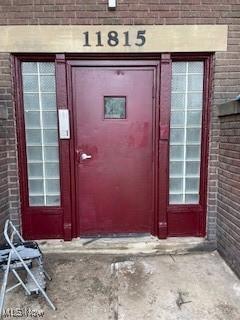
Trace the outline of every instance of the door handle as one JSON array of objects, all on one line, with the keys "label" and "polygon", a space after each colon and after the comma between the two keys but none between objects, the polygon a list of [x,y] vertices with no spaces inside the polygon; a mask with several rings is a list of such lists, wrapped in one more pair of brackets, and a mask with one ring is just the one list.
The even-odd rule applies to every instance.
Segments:
[{"label": "door handle", "polygon": [[93,157],[90,155],[88,155],[84,153],[83,152],[80,156],[80,160],[85,160],[90,159]]}]

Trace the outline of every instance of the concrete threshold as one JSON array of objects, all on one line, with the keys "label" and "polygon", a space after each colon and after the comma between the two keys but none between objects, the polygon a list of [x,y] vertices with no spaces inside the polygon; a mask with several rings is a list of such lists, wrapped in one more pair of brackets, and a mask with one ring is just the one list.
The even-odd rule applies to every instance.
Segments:
[{"label": "concrete threshold", "polygon": [[77,238],[68,242],[61,240],[44,240],[38,241],[41,248],[44,253],[65,253],[69,252],[71,253],[94,254],[160,254],[186,254],[188,253],[212,251],[216,249],[216,243],[203,238],[195,237],[183,237],[185,238],[174,237],[162,240],[150,235],[150,236],[120,237]]}]

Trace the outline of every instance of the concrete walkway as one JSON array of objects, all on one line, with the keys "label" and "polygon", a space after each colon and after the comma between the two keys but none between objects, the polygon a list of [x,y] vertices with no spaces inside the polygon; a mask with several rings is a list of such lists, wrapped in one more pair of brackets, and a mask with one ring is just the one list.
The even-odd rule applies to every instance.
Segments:
[{"label": "concrete walkway", "polygon": [[[49,284],[47,292],[59,309],[55,312],[50,310],[41,297],[27,297],[20,288],[9,294],[5,307],[15,307],[25,308],[29,307],[34,310],[44,310],[44,315],[42,319],[50,320],[54,319],[85,320],[181,320],[240,320],[240,282],[220,257],[217,252],[180,255],[101,255],[87,255],[76,253],[60,253],[46,253],[46,267],[54,279]],[[31,319],[26,317],[22,319]]]}]

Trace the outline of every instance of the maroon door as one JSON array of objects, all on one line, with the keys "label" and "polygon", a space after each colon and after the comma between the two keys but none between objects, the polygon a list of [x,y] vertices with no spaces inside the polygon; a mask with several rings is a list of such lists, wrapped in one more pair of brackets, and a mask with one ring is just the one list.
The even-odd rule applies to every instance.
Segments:
[{"label": "maroon door", "polygon": [[153,227],[154,205],[153,197],[154,193],[154,171],[153,161],[154,157],[153,142],[153,99],[154,75],[151,69],[137,67],[133,68],[115,67],[73,67],[72,71],[74,127],[76,158],[76,203],[79,235],[93,235],[123,233],[150,233]]}]

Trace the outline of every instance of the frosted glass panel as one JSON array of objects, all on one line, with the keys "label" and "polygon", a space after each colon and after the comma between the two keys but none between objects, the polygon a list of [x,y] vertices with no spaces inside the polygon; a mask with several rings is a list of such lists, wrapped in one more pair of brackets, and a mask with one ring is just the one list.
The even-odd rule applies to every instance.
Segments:
[{"label": "frosted glass panel", "polygon": [[183,74],[181,73],[185,74],[186,72],[186,63],[184,62],[179,62],[177,63],[173,63],[172,68],[172,73],[175,74],[180,74],[178,73]]},{"label": "frosted glass panel", "polygon": [[41,179],[34,179],[34,180],[29,178],[29,191],[30,195],[36,194],[39,195],[39,194],[43,195],[44,191],[43,190],[43,180]]},{"label": "frosted glass panel", "polygon": [[183,160],[184,158],[184,146],[180,145],[179,146],[177,145],[174,145],[170,146],[170,156],[171,160]]},{"label": "frosted glass panel", "polygon": [[170,203],[179,204],[183,204],[183,194],[170,194],[170,198],[169,201]]},{"label": "frosted glass panel", "polygon": [[199,195],[197,194],[186,194],[185,201],[186,204],[198,204],[199,202]]},{"label": "frosted glass panel", "polygon": [[34,94],[29,93],[25,93],[27,94],[24,94],[24,107],[25,111],[30,110],[39,110],[40,106],[39,108],[39,94],[37,93],[32,93]]},{"label": "frosted glass panel", "polygon": [[182,177],[184,172],[183,170],[184,168],[184,162],[180,161],[171,161],[170,166],[170,174],[173,178],[174,175],[175,177],[178,176]]},{"label": "frosted glass panel", "polygon": [[[38,130],[32,129],[26,129],[26,133],[27,145],[41,145],[41,131],[39,128]],[[26,126],[27,128],[27,123]]]},{"label": "frosted glass panel", "polygon": [[56,98],[55,94],[54,94],[45,93],[41,95],[42,109],[43,110],[56,110]]},{"label": "frosted glass panel", "polygon": [[39,112],[27,111],[25,113],[25,120],[26,126],[24,127],[29,128],[40,128],[40,114]]},{"label": "frosted glass panel", "polygon": [[199,188],[199,179],[197,178],[186,178],[186,191],[189,193],[197,193]]},{"label": "frosted glass panel", "polygon": [[201,125],[201,121],[202,115],[201,111],[188,111],[187,116],[187,126],[199,126]]},{"label": "frosted glass panel", "polygon": [[181,178],[170,178],[170,190],[174,193],[182,193],[183,191],[183,179]]},{"label": "frosted glass panel", "polygon": [[185,115],[183,111],[172,111],[171,114],[171,126],[174,127],[184,126],[185,120]]},{"label": "frosted glass panel", "polygon": [[185,103],[185,94],[181,93],[172,93],[171,98],[171,100],[172,110],[179,109],[181,110],[184,109]]},{"label": "frosted glass panel", "polygon": [[42,178],[43,176],[43,164],[41,163],[29,163],[28,166],[28,174],[30,179],[33,178]]},{"label": "frosted glass panel", "polygon": [[26,140],[28,171],[29,206],[60,206],[60,190],[59,167],[58,133],[56,103],[55,80],[55,68],[54,63],[42,62],[23,62],[22,69],[24,104],[25,123],[26,133]]},{"label": "frosted glass panel", "polygon": [[193,175],[198,177],[199,175],[200,166],[200,162],[198,161],[187,161],[186,166],[186,176],[190,176]]},{"label": "frosted glass panel", "polygon": [[42,116],[43,126],[45,128],[55,128],[53,129],[57,128],[57,113],[55,112],[43,112],[43,118]]},{"label": "frosted glass panel", "polygon": [[201,131],[200,128],[187,128],[187,142],[188,144],[193,143],[200,143],[200,135]]},{"label": "frosted glass panel", "polygon": [[50,144],[56,145],[58,140],[58,135],[57,130],[43,130],[43,144],[46,145],[52,145]]},{"label": "frosted glass panel", "polygon": [[52,194],[57,195],[59,192],[59,180],[57,179],[47,179],[46,182],[46,190],[48,194]]},{"label": "frosted glass panel", "polygon": [[186,86],[186,79],[185,75],[174,75],[173,73],[172,84],[172,91],[175,92],[184,91],[184,90]]},{"label": "frosted glass panel", "polygon": [[58,152],[58,147],[45,147],[44,150],[44,160],[47,161],[51,161],[58,162],[59,155]]},{"label": "frosted glass panel", "polygon": [[195,204],[199,202],[200,160],[201,155],[200,151],[201,147],[202,115],[203,77],[203,62],[197,61],[191,62],[173,62],[172,67],[171,119],[170,126],[170,187],[169,204]]},{"label": "frosted glass panel", "polygon": [[29,198],[29,202],[30,206],[44,206],[44,197],[42,196],[30,196]]},{"label": "frosted glass panel", "polygon": [[199,160],[200,158],[200,145],[190,145],[186,146],[186,160]]},{"label": "frosted glass panel", "polygon": [[41,74],[53,74],[54,76],[55,72],[55,65],[52,63],[45,62],[47,63],[45,63],[43,62],[39,64],[39,70]]},{"label": "frosted glass panel", "polygon": [[43,92],[55,92],[55,76],[47,75],[43,75],[45,76],[40,75],[40,90]]},{"label": "frosted glass panel", "polygon": [[58,206],[58,205],[60,201],[60,196],[58,195],[54,196],[47,196],[46,199],[46,205],[49,206]]},{"label": "frosted glass panel", "polygon": [[184,129],[172,129],[171,132],[171,143],[174,144],[183,144],[184,142]]},{"label": "frosted glass panel", "polygon": [[28,92],[37,92],[38,90],[38,79],[37,75],[24,75],[23,80],[23,89],[25,93]]},{"label": "frosted glass panel", "polygon": [[42,161],[42,149],[41,145],[40,147],[33,146],[31,147],[27,147],[27,154],[28,162],[35,161]]},{"label": "frosted glass panel", "polygon": [[25,73],[29,73],[32,74],[37,73],[37,64],[34,62],[30,63],[32,62],[26,62],[28,63],[23,62],[22,65],[22,73],[27,74]]},{"label": "frosted glass panel", "polygon": [[193,75],[189,74],[188,79],[188,90],[191,91],[202,91],[203,87],[203,78],[201,74],[198,75],[194,74]]},{"label": "frosted glass panel", "polygon": [[58,163],[46,163],[45,166],[45,173],[48,178],[58,178],[59,174],[59,168]]},{"label": "frosted glass panel", "polygon": [[189,74],[193,74],[195,73],[202,74],[203,72],[203,62],[194,62],[192,63],[188,63],[188,70]]},{"label": "frosted glass panel", "polygon": [[198,93],[189,93],[187,96],[188,109],[200,109],[201,111],[202,107],[202,92]]}]

